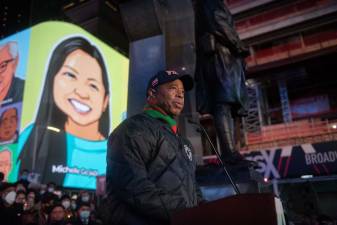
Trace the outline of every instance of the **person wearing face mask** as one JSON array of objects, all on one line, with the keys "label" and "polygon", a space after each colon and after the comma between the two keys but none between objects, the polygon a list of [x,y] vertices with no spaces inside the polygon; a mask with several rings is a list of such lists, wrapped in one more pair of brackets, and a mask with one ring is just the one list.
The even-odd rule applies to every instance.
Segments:
[{"label": "person wearing face mask", "polygon": [[56,187],[54,191],[52,192],[60,199],[61,199],[63,195],[63,193],[60,187]]},{"label": "person wearing face mask", "polygon": [[90,200],[90,196],[87,194],[83,196],[82,195],[81,200],[83,202],[89,202]]},{"label": "person wearing face mask", "polygon": [[[66,195],[63,195],[61,199],[61,203],[65,210],[65,216],[66,220],[72,220],[74,216],[73,212],[72,211],[71,201],[70,196]],[[76,210],[76,205],[75,208]]]},{"label": "person wearing face mask", "polygon": [[26,169],[24,169],[21,174],[21,175],[19,179],[21,181],[28,181],[29,171]]},{"label": "person wearing face mask", "polygon": [[73,223],[73,225],[97,225],[101,224],[100,222],[93,219],[91,215],[92,213],[89,203],[81,203],[78,208],[77,211],[77,218]]},{"label": "person wearing face mask", "polygon": [[47,185],[45,184],[41,184],[40,189],[40,195],[43,196],[47,191]]},{"label": "person wearing face mask", "polygon": [[3,185],[1,187],[1,205],[6,206],[4,207],[12,205],[15,201],[16,195],[15,186],[9,183],[3,183]]},{"label": "person wearing face mask", "polygon": [[80,196],[80,201],[84,203],[89,203],[90,201],[90,197],[89,192],[85,191],[84,191],[80,194],[81,198]]},{"label": "person wearing face mask", "polygon": [[52,182],[49,182],[47,185],[47,190],[49,193],[53,193],[55,190],[56,184]]},{"label": "person wearing face mask", "polygon": [[65,210],[70,209],[71,205],[71,201],[69,196],[67,195],[63,195],[61,199],[61,203],[65,209]]},{"label": "person wearing face mask", "polygon": [[13,184],[5,183],[1,186],[0,192],[1,196],[0,205],[0,213],[1,223],[2,225],[6,225],[19,224],[21,219],[20,216],[21,216],[14,204],[15,203],[16,195],[15,187]]},{"label": "person wearing face mask", "polygon": [[74,213],[76,211],[77,207],[76,199],[72,199],[71,202],[71,209]]}]

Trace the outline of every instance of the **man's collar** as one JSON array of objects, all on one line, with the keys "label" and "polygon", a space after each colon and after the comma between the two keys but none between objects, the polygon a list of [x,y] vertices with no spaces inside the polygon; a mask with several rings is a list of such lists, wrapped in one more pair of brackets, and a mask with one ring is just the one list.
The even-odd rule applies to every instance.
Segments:
[{"label": "man's collar", "polygon": [[146,105],[144,108],[144,112],[150,116],[157,119],[165,121],[175,135],[177,132],[177,124],[174,118],[168,115],[159,107],[155,107],[154,105]]},{"label": "man's collar", "polygon": [[169,116],[173,118],[172,116],[168,115],[168,113],[163,109],[159,106],[154,104],[146,104],[144,108],[144,110],[154,110],[158,111],[164,115]]}]

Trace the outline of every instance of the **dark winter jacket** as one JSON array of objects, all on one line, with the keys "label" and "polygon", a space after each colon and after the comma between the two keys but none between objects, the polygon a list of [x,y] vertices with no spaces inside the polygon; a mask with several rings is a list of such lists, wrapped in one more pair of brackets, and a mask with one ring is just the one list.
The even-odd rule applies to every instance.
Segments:
[{"label": "dark winter jacket", "polygon": [[196,206],[202,197],[196,184],[195,175],[196,162],[193,153],[192,147],[189,141],[179,135],[174,134],[165,122],[153,118],[146,114],[142,113],[128,119],[116,128],[109,138],[108,144],[107,167],[107,190],[109,197],[111,211],[113,219],[111,220],[116,224],[130,224],[134,225],[141,224],[167,224],[170,219],[170,215],[173,211]]}]

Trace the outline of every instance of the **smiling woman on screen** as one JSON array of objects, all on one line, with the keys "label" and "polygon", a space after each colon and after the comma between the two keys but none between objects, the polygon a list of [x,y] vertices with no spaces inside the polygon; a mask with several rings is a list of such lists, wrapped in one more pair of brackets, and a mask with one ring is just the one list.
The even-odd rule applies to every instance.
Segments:
[{"label": "smiling woman on screen", "polygon": [[106,160],[106,139],[109,133],[109,90],[108,77],[103,58],[97,48],[81,37],[73,37],[63,41],[55,48],[50,59],[40,102],[35,121],[22,132],[19,140],[20,158],[20,170],[27,169],[41,175],[40,182],[53,181],[58,184],[68,187],[78,187],[95,188],[96,179],[97,175],[105,174]]}]

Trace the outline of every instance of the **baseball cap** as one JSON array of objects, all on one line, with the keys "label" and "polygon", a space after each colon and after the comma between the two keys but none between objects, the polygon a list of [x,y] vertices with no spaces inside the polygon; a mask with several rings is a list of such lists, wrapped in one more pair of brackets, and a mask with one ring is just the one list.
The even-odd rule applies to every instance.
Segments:
[{"label": "baseball cap", "polygon": [[160,85],[173,81],[178,79],[182,81],[185,91],[189,91],[193,88],[194,82],[193,84],[193,79],[190,75],[186,74],[180,74],[177,72],[173,70],[162,70],[164,71],[160,71],[151,78],[148,83],[147,90],[151,88],[155,88],[159,86]]}]

